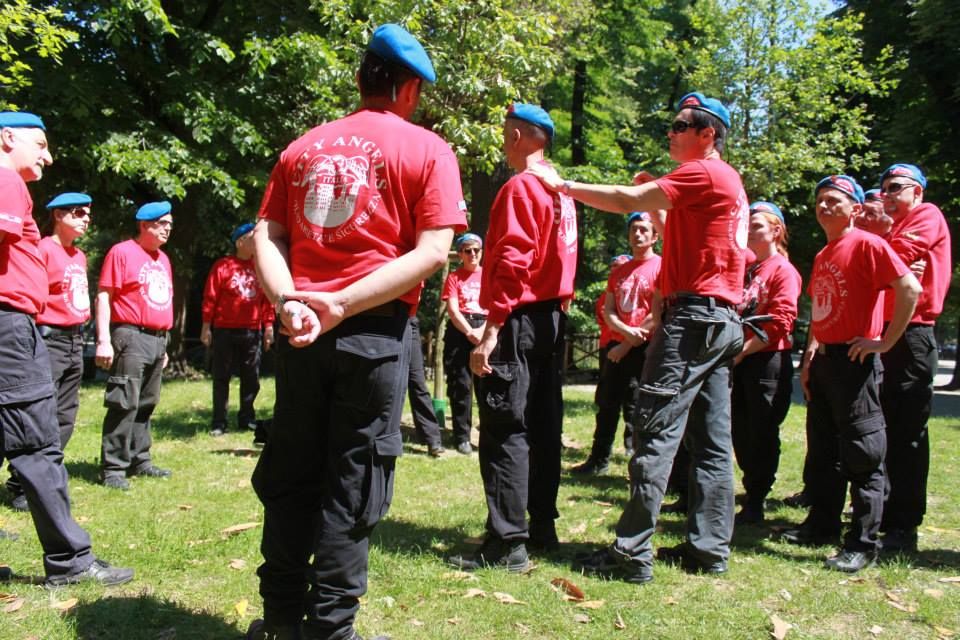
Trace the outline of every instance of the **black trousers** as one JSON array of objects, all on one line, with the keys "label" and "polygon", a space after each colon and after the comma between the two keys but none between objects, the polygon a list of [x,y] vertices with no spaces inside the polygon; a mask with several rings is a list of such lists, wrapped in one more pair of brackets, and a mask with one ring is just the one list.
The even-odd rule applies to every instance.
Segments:
[{"label": "black trousers", "polygon": [[[79,407],[79,391],[83,373],[83,337],[81,333],[70,333],[44,326],[37,326],[48,350],[52,380],[54,385],[57,408],[57,420],[59,427],[59,443],[63,452],[74,431],[76,415]],[[15,472],[11,467],[11,476],[5,485],[12,495],[21,495],[23,491]]]},{"label": "black trousers", "polygon": [[107,409],[102,430],[101,464],[104,477],[122,474],[151,466],[150,449],[152,445],[150,418],[159,400],[164,356],[168,338],[141,332],[135,327],[123,324],[112,327],[111,340],[114,351],[114,359],[106,385],[104,403]]},{"label": "black trousers", "polygon": [[779,428],[789,411],[792,389],[793,365],[789,349],[775,352],[757,352],[748,356],[733,370],[732,409],[732,422],[733,444],[737,462],[743,472],[743,482],[748,503],[761,507],[774,482],[779,463],[780,451]]},{"label": "black trousers", "polygon": [[627,355],[618,362],[612,362],[605,355],[620,342],[612,342],[600,352],[603,360],[595,396],[597,407],[591,457],[598,460],[608,460],[611,454],[621,410],[631,418],[625,418],[624,449],[632,449],[632,415],[626,413],[636,406],[636,398],[639,391],[639,380],[644,366],[647,344],[631,348]]},{"label": "black trousers", "polygon": [[[449,398],[455,444],[469,442],[472,425],[472,411],[474,387],[474,378],[469,366],[469,358],[474,346],[460,330],[455,327],[452,323],[448,321],[444,336],[444,350],[443,354],[447,396]],[[467,314],[466,319],[471,326],[475,328],[482,326],[484,322],[483,316]]]},{"label": "black trousers", "polygon": [[392,501],[396,460],[402,451],[400,420],[406,388],[409,350],[407,313],[404,309],[393,316],[360,315],[349,318],[306,348],[294,348],[282,337],[277,344],[276,405],[266,444],[251,480],[265,511],[261,551],[265,562],[258,569],[265,621],[272,626],[294,626],[304,620],[305,637],[339,640],[349,637],[361,597],[366,591],[369,536],[374,527],[386,513]]},{"label": "black trousers", "polygon": [[926,510],[926,495],[930,458],[928,424],[933,396],[933,381],[938,365],[938,353],[932,326],[910,325],[896,344],[882,356],[884,375],[881,387],[881,403],[886,422],[887,450],[885,461],[889,493],[885,505],[881,530],[906,529],[915,528],[921,524]]},{"label": "black trousers", "polygon": [[488,509],[487,534],[509,541],[524,541],[528,539],[526,515],[529,511],[532,526],[550,528],[559,514],[556,507],[560,478],[563,405],[562,400],[562,364],[566,318],[556,301],[528,304],[513,311],[501,328],[497,344],[489,360],[493,373],[478,378],[478,400],[480,420],[479,460]]},{"label": "black trousers", "polygon": [[850,361],[846,355],[849,345],[826,345],[824,353],[816,353],[810,365],[809,387],[811,396],[807,409],[808,467],[807,489],[811,506],[806,525],[817,533],[830,534],[839,532],[848,481],[853,508],[853,522],[844,539],[844,549],[876,551],[883,508],[885,485],[883,462],[887,447],[886,430],[879,400],[879,380],[882,373],[881,359],[872,353],[864,363]]},{"label": "black trousers", "polygon": [[229,396],[229,383],[232,375],[238,375],[240,382],[240,402],[237,420],[239,429],[247,429],[256,420],[254,403],[260,388],[259,375],[261,352],[262,333],[258,330],[247,329],[213,328],[212,333],[213,416],[212,423],[213,428],[227,429],[227,407]]},{"label": "black trousers", "polygon": [[73,574],[85,570],[94,560],[89,535],[76,523],[71,514],[66,473],[57,425],[57,409],[47,349],[31,317],[22,313],[0,310],[0,458],[6,458],[18,477],[27,500],[44,556],[44,569],[48,576]]},{"label": "black trousers", "polygon": [[409,353],[409,368],[408,393],[415,430],[422,441],[432,448],[441,447],[441,427],[433,410],[432,395],[429,391],[426,384],[423,354],[418,319],[414,317],[409,320],[410,328],[408,342]]}]

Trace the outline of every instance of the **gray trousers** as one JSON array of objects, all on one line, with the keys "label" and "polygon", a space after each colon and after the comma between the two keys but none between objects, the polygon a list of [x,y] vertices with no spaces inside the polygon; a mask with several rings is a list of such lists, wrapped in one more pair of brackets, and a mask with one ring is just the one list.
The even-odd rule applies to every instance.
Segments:
[{"label": "gray trousers", "polygon": [[[613,550],[632,563],[652,570],[652,540],[674,457],[684,437],[690,456],[687,538],[689,552],[705,565],[727,560],[733,528],[734,495],[730,405],[730,359],[743,348],[742,326],[735,310],[709,302],[678,304],[668,308],[649,345],[640,384],[636,416],[634,420],[634,455],[629,464],[631,496],[617,526]],[[703,411],[689,412],[696,399]]]}]

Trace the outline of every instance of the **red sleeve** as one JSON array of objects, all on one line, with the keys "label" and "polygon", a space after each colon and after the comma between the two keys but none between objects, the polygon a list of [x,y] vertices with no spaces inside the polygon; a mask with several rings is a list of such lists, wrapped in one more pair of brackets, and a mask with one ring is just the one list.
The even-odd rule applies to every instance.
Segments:
[{"label": "red sleeve", "polygon": [[905,220],[903,226],[897,229],[889,238],[889,245],[905,264],[910,264],[925,256],[936,241],[940,230],[942,214],[936,209],[922,204],[919,210]]},{"label": "red sleeve", "polygon": [[455,273],[450,273],[445,280],[441,295],[441,300],[445,301],[451,299],[458,299],[458,295],[456,285],[456,279]]},{"label": "red sleeve", "polygon": [[700,161],[684,162],[670,173],[656,180],[656,183],[670,202],[673,208],[682,208],[690,201],[699,202],[703,200],[703,192],[711,190],[712,181],[708,172],[702,165]]},{"label": "red sleeve", "polygon": [[452,226],[458,232],[467,229],[465,214],[466,205],[463,199],[459,167],[454,153],[446,143],[438,140],[438,146],[442,147],[426,168],[427,173],[422,197],[418,200],[414,208],[414,216],[418,234],[424,230]]},{"label": "red sleeve", "polygon": [[488,321],[501,325],[522,297],[524,283],[529,281],[530,268],[533,264],[539,242],[540,229],[535,218],[533,204],[529,197],[517,187],[523,182],[512,178],[502,189],[496,199],[490,215],[492,223],[487,237],[497,239],[492,254],[488,255],[488,266],[484,271],[484,283],[481,289],[481,306],[489,310]]},{"label": "red sleeve", "polygon": [[118,249],[119,244],[111,248],[108,252],[104,260],[101,270],[99,285],[99,290],[110,289],[120,289],[123,285],[124,257]]},{"label": "red sleeve", "polygon": [[223,261],[219,260],[214,263],[207,277],[203,293],[202,310],[202,319],[203,323],[212,323],[217,303],[217,296],[220,289],[220,282],[219,271]]},{"label": "red sleeve", "polygon": [[0,231],[6,234],[4,243],[12,243],[17,241],[23,236],[24,216],[30,214],[30,208],[23,197],[26,190],[23,181],[14,171],[5,170],[0,173]]},{"label": "red sleeve", "polygon": [[261,203],[258,217],[280,223],[285,227],[287,226],[287,200],[286,183],[283,168],[283,154],[280,159],[274,166]]},{"label": "red sleeve", "polygon": [[873,263],[871,270],[874,286],[878,291],[888,287],[890,283],[909,272],[909,268],[897,255],[887,242],[873,235],[876,240],[872,245],[873,250],[870,256]]},{"label": "red sleeve", "polygon": [[768,336],[768,344],[774,345],[792,331],[798,312],[797,304],[801,291],[801,278],[798,272],[788,263],[784,263],[776,272],[770,283],[768,302],[766,312],[773,316],[773,320],[764,326]]}]

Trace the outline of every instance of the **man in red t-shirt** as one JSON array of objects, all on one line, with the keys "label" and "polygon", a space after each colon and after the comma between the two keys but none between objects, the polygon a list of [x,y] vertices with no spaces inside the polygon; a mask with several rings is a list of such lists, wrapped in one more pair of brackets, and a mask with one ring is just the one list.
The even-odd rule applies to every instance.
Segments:
[{"label": "man in red t-shirt", "polygon": [[554,134],[554,124],[543,108],[528,104],[515,104],[508,108],[503,128],[503,147],[507,163],[516,173],[499,191],[490,212],[490,223],[486,237],[487,257],[480,293],[480,305],[489,310],[483,336],[471,354],[471,369],[477,377],[480,423],[479,460],[487,501],[486,540],[474,554],[452,556],[448,562],[467,571],[490,565],[518,572],[530,567],[526,546],[550,551],[559,545],[554,521],[559,515],[556,504],[561,468],[561,440],[563,409],[561,380],[566,318],[565,310],[573,295],[577,253],[577,230],[575,204],[567,195],[549,193],[529,171],[532,166],[546,164],[545,151]]},{"label": "man in red t-shirt", "polygon": [[150,417],[159,400],[163,369],[167,363],[166,349],[169,331],[173,324],[173,299],[172,270],[168,256],[160,249],[168,240],[173,224],[170,202],[163,201],[143,204],[136,214],[138,237],[113,245],[105,257],[101,270],[97,297],[96,322],[97,339],[95,359],[97,366],[109,370],[104,401],[107,410],[102,427],[101,472],[104,486],[121,490],[130,489],[126,476],[168,478],[172,472],[153,465],[151,457]]},{"label": "man in red t-shirt", "polygon": [[211,435],[220,437],[227,431],[227,406],[231,373],[236,371],[240,379],[240,405],[236,422],[241,430],[256,429],[254,402],[260,389],[259,372],[261,357],[261,342],[264,350],[269,350],[274,340],[274,311],[259,285],[253,262],[253,223],[247,223],[238,227],[230,236],[235,248],[235,254],[221,258],[213,264],[203,290],[201,342],[212,350],[213,408]]},{"label": "man in red t-shirt", "polygon": [[[36,315],[43,311],[48,297],[48,278],[39,247],[40,235],[32,214],[33,202],[25,183],[41,179],[45,167],[52,163],[43,122],[37,115],[24,112],[0,112],[0,282],[0,401],[0,462],[5,457],[21,481],[43,554],[47,586],[57,586],[92,580],[104,585],[124,584],[133,578],[133,570],[110,566],[93,554],[89,535],[73,520],[57,421],[57,407],[48,351],[35,323]],[[0,581],[10,580],[14,573],[6,566],[0,569]],[[0,531],[0,538],[14,536]]]},{"label": "man in red t-shirt", "polygon": [[[953,269],[949,228],[943,214],[937,206],[923,200],[927,179],[917,166],[907,164],[893,164],[881,176],[884,211],[893,221],[892,228],[884,237],[901,260],[912,267],[919,262],[924,265],[918,276],[922,289],[915,311],[903,335],[890,350],[882,355],[884,374],[881,389],[881,403],[884,412],[888,444],[885,467],[889,489],[881,529],[885,533],[882,543],[884,552],[912,552],[917,550],[917,527],[922,523],[926,508],[926,489],[929,470],[929,435],[927,427],[933,396],[933,380],[938,368],[938,351],[933,329],[949,289]],[[893,300],[885,296],[884,322],[892,322]]]},{"label": "man in red t-shirt", "polygon": [[474,233],[465,233],[457,240],[456,247],[462,266],[448,275],[443,288],[441,299],[446,302],[448,322],[444,336],[444,368],[447,384],[447,394],[450,400],[454,437],[457,451],[466,455],[472,452],[470,437],[472,422],[473,375],[469,367],[470,352],[481,339],[487,312],[480,306],[479,302],[483,269],[480,264],[482,255],[482,239]]},{"label": "man in red t-shirt", "polygon": [[[833,175],[820,180],[815,189],[817,221],[825,232],[827,244],[815,257],[808,292],[812,299],[810,337],[804,354],[800,379],[807,400],[808,472],[806,489],[811,504],[807,519],[797,528],[782,532],[782,539],[788,543],[822,545],[839,537],[848,481],[853,509],[852,525],[844,537],[840,552],[826,560],[827,568],[852,573],[874,564],[879,548],[878,534],[883,510],[884,484],[883,458],[887,446],[884,419],[879,400],[879,382],[882,370],[879,355],[886,352],[899,340],[912,315],[920,289],[919,283],[886,242],[874,235],[855,228],[853,220],[862,211],[863,191],[853,178],[844,175]],[[883,328],[881,291],[891,287],[896,307],[889,325]]]},{"label": "man in red t-shirt", "polygon": [[[633,259],[611,270],[605,295],[604,319],[611,335],[595,397],[597,406],[596,423],[591,452],[587,460],[571,469],[574,474],[601,474],[607,472],[620,411],[626,396],[637,389],[644,364],[647,342],[658,313],[652,310],[655,288],[660,269],[661,257],[654,252],[653,248],[659,237],[647,212],[634,212],[628,218],[628,235]],[[632,441],[631,428],[628,421],[626,429]],[[627,450],[633,450],[631,442]]]},{"label": "man in red t-shirt", "polygon": [[664,241],[659,286],[665,313],[650,341],[640,385],[634,441],[637,447],[629,466],[633,491],[617,527],[615,542],[574,564],[582,570],[603,575],[616,574],[638,585],[653,580],[653,536],[672,463],[683,438],[691,451],[687,541],[676,547],[658,549],[658,558],[695,572],[725,573],[733,529],[734,501],[729,387],[731,360],[740,350],[744,339],[736,306],[741,302],[748,220],[748,202],[738,173],[720,158],[730,123],[727,108],[718,100],[693,92],[681,98],[669,134],[671,158],[681,164],[659,180],[644,171],[636,175],[633,186],[593,185],[564,180],[551,171],[536,171],[546,185],[595,208],[618,213],[648,210]]},{"label": "man in red t-shirt", "polygon": [[273,425],[253,476],[253,485],[266,510],[261,549],[265,561],[258,570],[265,620],[252,623],[247,638],[359,638],[352,626],[366,587],[369,534],[387,511],[392,498],[397,457],[402,453],[400,421],[408,375],[409,314],[418,301],[423,280],[445,263],[455,231],[466,227],[458,165],[453,151],[439,136],[410,122],[425,84],[437,79],[431,62],[421,44],[401,26],[386,23],[376,29],[356,75],[361,97],[358,111],[313,129],[289,145],[276,164],[266,190],[254,234],[257,271],[267,297],[276,301],[282,336],[277,342],[276,402]]}]

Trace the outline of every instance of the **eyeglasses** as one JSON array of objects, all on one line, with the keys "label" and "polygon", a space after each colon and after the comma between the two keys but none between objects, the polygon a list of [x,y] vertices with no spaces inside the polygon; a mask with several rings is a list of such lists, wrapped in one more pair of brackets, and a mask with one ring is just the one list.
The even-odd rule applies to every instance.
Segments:
[{"label": "eyeglasses", "polygon": [[683,120],[678,119],[673,121],[671,125],[670,129],[673,133],[678,134],[682,133],[686,131],[691,128],[695,128],[695,124],[691,122]]},{"label": "eyeglasses", "polygon": [[468,248],[464,248],[460,250],[462,253],[466,253],[474,255],[479,255],[482,251],[482,249],[478,247],[472,247]]},{"label": "eyeglasses", "polygon": [[170,229],[173,227],[173,222],[169,220],[159,220],[155,221],[151,221],[152,224],[159,227]]},{"label": "eyeglasses", "polygon": [[78,206],[67,209],[67,213],[75,217],[80,218],[87,217],[91,217],[91,213],[89,209],[82,207]]},{"label": "eyeglasses", "polygon": [[917,186],[911,183],[890,183],[887,188],[881,190],[881,193],[885,194],[894,195],[898,193],[905,188],[910,187]]}]

